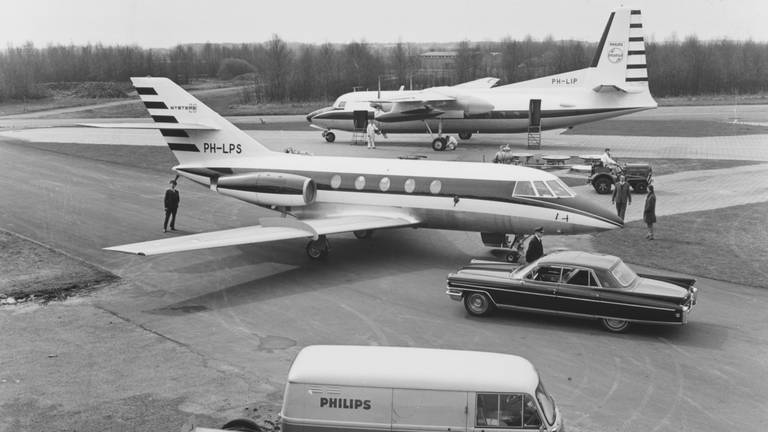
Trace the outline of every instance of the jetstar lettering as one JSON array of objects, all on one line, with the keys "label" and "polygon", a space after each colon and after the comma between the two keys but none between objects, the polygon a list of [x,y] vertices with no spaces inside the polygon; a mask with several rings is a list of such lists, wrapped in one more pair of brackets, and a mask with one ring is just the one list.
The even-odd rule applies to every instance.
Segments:
[{"label": "jetstar lettering", "polygon": [[226,144],[219,144],[211,142],[203,142],[203,152],[217,154],[217,153],[228,154],[242,154],[242,148],[241,144],[236,144],[232,143]]},{"label": "jetstar lettering", "polygon": [[369,400],[352,399],[342,398],[334,398],[320,397],[320,407],[325,408],[355,409],[361,409],[367,410],[371,409],[371,401]]}]

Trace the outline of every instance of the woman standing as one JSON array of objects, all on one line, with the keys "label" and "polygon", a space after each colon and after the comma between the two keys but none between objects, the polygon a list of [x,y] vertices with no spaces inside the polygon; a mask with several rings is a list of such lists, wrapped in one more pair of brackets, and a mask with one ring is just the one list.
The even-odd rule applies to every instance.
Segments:
[{"label": "woman standing", "polygon": [[656,197],[654,191],[654,187],[651,185],[649,185],[644,208],[643,218],[648,228],[648,232],[645,238],[649,240],[654,240],[654,236],[653,225],[656,221],[655,209],[656,203]]}]

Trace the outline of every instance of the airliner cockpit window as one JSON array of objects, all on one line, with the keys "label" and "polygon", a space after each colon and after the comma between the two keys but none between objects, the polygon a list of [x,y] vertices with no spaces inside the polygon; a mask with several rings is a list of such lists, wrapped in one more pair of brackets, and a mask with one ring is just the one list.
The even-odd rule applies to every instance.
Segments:
[{"label": "airliner cockpit window", "polygon": [[539,196],[545,197],[549,197],[553,196],[552,192],[549,190],[543,181],[534,181],[533,183]]},{"label": "airliner cockpit window", "polygon": [[527,181],[517,181],[513,192],[513,196],[536,196],[536,194],[531,183]]},{"label": "airliner cockpit window", "polygon": [[559,180],[551,180],[546,182],[549,187],[557,197],[571,197],[575,195],[568,189],[568,187]]},{"label": "airliner cockpit window", "polygon": [[345,107],[346,103],[346,101],[339,101],[336,105],[337,108],[339,108],[343,109]]}]

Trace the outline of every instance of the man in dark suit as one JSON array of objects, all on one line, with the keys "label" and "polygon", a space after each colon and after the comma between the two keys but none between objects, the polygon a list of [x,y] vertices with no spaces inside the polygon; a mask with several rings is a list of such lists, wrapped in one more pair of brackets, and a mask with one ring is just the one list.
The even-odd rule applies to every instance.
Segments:
[{"label": "man in dark suit", "polygon": [[631,204],[631,200],[630,185],[627,183],[624,175],[619,175],[619,182],[615,186],[612,197],[612,203],[615,203],[618,216],[624,221],[626,209],[628,204]]},{"label": "man in dark suit", "polygon": [[529,242],[527,251],[526,252],[526,262],[530,263],[544,255],[543,252],[542,235],[543,237],[543,227],[537,227],[534,232],[534,235]]},{"label": "man in dark suit", "polygon": [[166,190],[164,200],[165,216],[163,232],[167,232],[168,223],[170,218],[170,229],[175,231],[175,221],[179,203],[180,201],[180,196],[179,192],[176,188],[177,184],[176,180],[170,180],[170,188]]}]

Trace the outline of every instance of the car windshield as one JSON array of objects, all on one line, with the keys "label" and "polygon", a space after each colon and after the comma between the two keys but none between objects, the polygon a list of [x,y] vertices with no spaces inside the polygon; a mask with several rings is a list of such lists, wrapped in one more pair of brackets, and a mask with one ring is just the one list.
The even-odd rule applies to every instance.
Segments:
[{"label": "car windshield", "polygon": [[611,271],[611,273],[618,283],[623,287],[627,287],[631,285],[635,280],[637,278],[637,274],[624,263],[621,260]]},{"label": "car windshield", "polygon": [[556,412],[555,403],[552,397],[548,394],[544,388],[543,384],[541,380],[536,390],[536,396],[543,411],[546,419],[549,425],[553,425],[555,421]]}]

